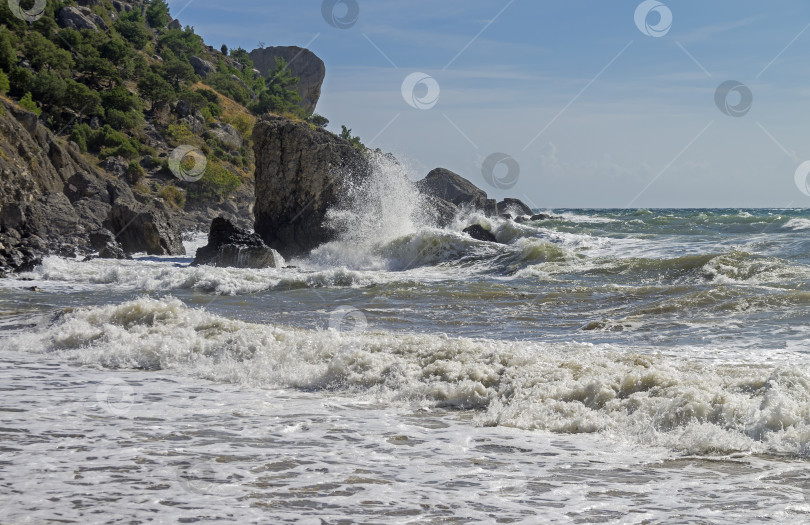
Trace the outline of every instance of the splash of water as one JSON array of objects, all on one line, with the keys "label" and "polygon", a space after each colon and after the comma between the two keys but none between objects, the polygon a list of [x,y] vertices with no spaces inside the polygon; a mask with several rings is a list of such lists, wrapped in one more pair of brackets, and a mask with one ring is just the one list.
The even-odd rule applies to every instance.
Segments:
[{"label": "splash of water", "polygon": [[326,226],[336,233],[336,240],[322,245],[313,251],[308,261],[319,265],[340,266],[361,269],[387,269],[387,259],[379,254],[380,248],[397,239],[412,234],[431,225],[424,200],[413,181],[411,170],[408,166],[399,162],[390,155],[371,153],[370,158],[372,175],[365,179],[346,182],[341,199],[327,211]]}]

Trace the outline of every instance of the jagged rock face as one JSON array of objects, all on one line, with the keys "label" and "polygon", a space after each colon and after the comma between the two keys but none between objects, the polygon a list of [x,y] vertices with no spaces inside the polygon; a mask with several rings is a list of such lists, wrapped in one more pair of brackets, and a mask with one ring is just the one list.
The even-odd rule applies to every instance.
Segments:
[{"label": "jagged rock face", "polygon": [[325,76],[325,66],[322,60],[309,50],[295,46],[276,46],[257,49],[250,52],[249,57],[255,66],[266,79],[276,66],[276,57],[284,58],[292,75],[300,79],[296,89],[301,98],[300,105],[308,115],[313,114],[321,93],[321,89]]},{"label": "jagged rock face", "polygon": [[428,214],[432,219],[434,224],[439,227],[442,228],[449,226],[453,221],[460,210],[457,206],[445,200],[429,195],[424,195],[424,199]]},{"label": "jagged rock face", "polygon": [[253,138],[256,162],[255,179],[256,202],[254,212],[256,218],[255,230],[269,246],[277,250],[285,257],[304,255],[317,246],[332,239],[334,234],[323,222],[328,208],[336,203],[346,183],[359,181],[369,176],[370,166],[365,156],[348,142],[322,129],[311,129],[307,124],[269,115],[262,118],[254,127]]},{"label": "jagged rock face", "polygon": [[216,66],[210,62],[195,56],[190,56],[189,61],[193,68],[196,74],[204,78],[216,73]]},{"label": "jagged rock face", "polygon": [[243,143],[242,137],[238,130],[231,125],[226,123],[213,123],[211,129],[206,132],[206,134],[209,138],[213,138],[232,150],[237,150],[242,147]]},{"label": "jagged rock face", "polygon": [[[167,211],[156,206],[137,203],[127,183],[107,176],[85,159],[74,144],[65,145],[37,121],[36,116],[5,100],[0,100],[2,111],[0,118],[0,266],[17,270],[30,268],[41,256],[52,253],[89,253],[94,251],[89,238],[90,233],[105,228],[122,227],[114,232],[125,250],[167,254],[184,254],[178,231],[171,224]],[[132,211],[124,223],[125,209]]]},{"label": "jagged rock face", "polygon": [[116,236],[124,251],[128,253],[145,252],[150,255],[170,255],[185,254],[181,235],[170,223],[168,210],[156,203],[152,205],[143,205],[135,201],[117,201],[112,206],[108,218],[103,225]]},{"label": "jagged rock face", "polygon": [[477,187],[468,180],[453,172],[443,168],[435,168],[425,178],[417,182],[417,187],[423,194],[446,201],[458,207],[466,206],[482,210],[488,215],[496,215],[496,201],[488,198],[486,192]]},{"label": "jagged rock face", "polygon": [[98,15],[94,13],[87,7],[75,7],[69,6],[62,8],[59,12],[58,19],[60,27],[66,28],[70,28],[78,30],[87,29],[95,31],[100,29],[104,30],[108,29],[103,19]]},{"label": "jagged rock face", "polygon": [[242,230],[226,219],[218,216],[212,222],[208,237],[208,244],[198,249],[192,265],[211,265],[219,267],[233,267],[257,269],[271,267],[284,267],[284,259],[279,253],[266,245],[259,235]]}]

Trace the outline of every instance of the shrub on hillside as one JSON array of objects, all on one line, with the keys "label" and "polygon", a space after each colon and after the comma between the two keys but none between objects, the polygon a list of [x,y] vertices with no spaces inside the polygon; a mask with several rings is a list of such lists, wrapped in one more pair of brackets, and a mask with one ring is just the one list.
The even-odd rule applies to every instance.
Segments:
[{"label": "shrub on hillside", "polygon": [[168,185],[161,188],[158,193],[158,197],[162,198],[169,204],[179,209],[184,209],[186,198],[182,190],[173,185]]},{"label": "shrub on hillside", "polygon": [[42,111],[33,100],[30,92],[28,92],[19,100],[19,105],[23,108],[29,111],[34,112],[38,116],[40,116]]},{"label": "shrub on hillside", "polygon": [[8,76],[2,71],[0,71],[0,95],[6,95],[10,89],[10,85]]},{"label": "shrub on hillside", "polygon": [[233,193],[241,186],[242,182],[241,177],[227,169],[221,162],[213,159],[209,159],[203,177],[198,181],[188,186],[187,193],[188,197],[197,200],[209,200],[216,197],[226,198]]},{"label": "shrub on hillside", "polygon": [[150,34],[145,25],[144,20],[139,10],[134,9],[127,13],[122,13],[113,25],[114,29],[122,36],[130,42],[138,49],[143,49],[150,40]]}]

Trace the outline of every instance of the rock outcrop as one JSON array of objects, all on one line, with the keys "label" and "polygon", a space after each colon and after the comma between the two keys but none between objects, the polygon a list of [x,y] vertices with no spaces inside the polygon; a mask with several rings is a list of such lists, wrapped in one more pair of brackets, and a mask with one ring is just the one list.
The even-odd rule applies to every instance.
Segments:
[{"label": "rock outcrop", "polygon": [[192,265],[210,265],[221,267],[253,268],[284,267],[284,259],[279,253],[266,245],[259,235],[242,230],[226,219],[219,216],[213,220],[211,226],[208,237],[208,244],[197,251]]},{"label": "rock outcrop", "polygon": [[506,198],[497,204],[497,212],[499,215],[504,214],[510,214],[516,216],[526,215],[530,216],[534,213],[531,208],[518,199],[512,198]]},{"label": "rock outcrop", "polygon": [[275,68],[277,57],[282,58],[288,64],[288,68],[292,75],[299,78],[296,89],[301,98],[300,105],[309,116],[314,112],[321,93],[321,89],[325,76],[325,67],[323,61],[309,50],[295,46],[276,46],[256,49],[249,53],[249,57],[255,66],[266,79]]},{"label": "rock outcrop", "polygon": [[127,253],[145,252],[150,255],[166,255],[185,254],[181,235],[170,223],[168,210],[162,204],[143,205],[135,201],[118,200],[112,205],[108,218],[103,224],[109,230],[115,234],[123,249]]},{"label": "rock outcrop", "polygon": [[231,125],[226,123],[213,123],[211,129],[206,132],[206,134],[209,138],[213,138],[218,141],[223,145],[232,150],[237,150],[242,147],[243,143],[242,137],[238,130]]},{"label": "rock outcrop", "polygon": [[[184,254],[179,232],[172,226],[168,213],[157,204],[142,204],[137,201],[126,183],[108,176],[87,161],[72,142],[66,145],[39,123],[35,115],[6,100],[0,100],[0,227],[0,267],[15,270],[29,269],[45,254],[75,255],[88,254],[97,250],[90,241],[90,233],[106,229],[126,251],[146,251],[157,254]],[[148,241],[138,239],[145,236]]]},{"label": "rock outcrop", "polygon": [[196,74],[204,78],[216,73],[216,66],[212,63],[206,60],[200,58],[196,56],[189,57],[189,62],[192,66]]},{"label": "rock outcrop", "polygon": [[440,198],[429,195],[423,195],[423,201],[426,208],[427,215],[431,218],[434,224],[440,228],[444,228],[450,225],[460,210],[457,206]]},{"label": "rock outcrop", "polygon": [[334,233],[323,224],[328,208],[337,202],[346,184],[359,182],[370,174],[371,168],[364,154],[349,142],[321,129],[312,129],[305,123],[268,115],[256,123],[253,134],[254,149],[256,162],[255,179],[256,204],[254,208],[255,230],[268,245],[287,257],[305,254],[317,246],[332,239]]},{"label": "rock outcrop", "polygon": [[473,238],[477,240],[489,242],[498,242],[494,235],[489,231],[477,224],[476,225],[472,225],[464,229],[462,233],[466,233]]},{"label": "rock outcrop", "polygon": [[443,200],[458,207],[467,207],[482,210],[488,215],[495,215],[497,211],[496,200],[488,198],[486,192],[477,187],[468,180],[453,172],[443,168],[435,168],[425,178],[417,182],[417,187],[424,195]]},{"label": "rock outcrop", "polygon": [[75,7],[70,6],[60,9],[58,16],[58,20],[60,27],[78,30],[87,29],[95,31],[100,29],[107,30],[107,26],[102,17],[96,14],[87,7]]}]

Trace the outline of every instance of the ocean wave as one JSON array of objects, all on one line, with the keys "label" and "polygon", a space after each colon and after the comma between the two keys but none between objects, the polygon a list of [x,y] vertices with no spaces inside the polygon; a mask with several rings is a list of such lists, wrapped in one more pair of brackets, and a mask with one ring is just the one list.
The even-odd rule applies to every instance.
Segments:
[{"label": "ocean wave", "polygon": [[7,340],[10,350],[59,353],[64,358],[95,366],[172,371],[216,381],[264,387],[327,391],[334,390],[374,401],[420,407],[434,406],[476,410],[475,420],[481,425],[498,425],[560,433],[600,433],[612,439],[645,445],[664,446],[694,455],[736,452],[805,456],[810,442],[810,375],[805,367],[719,364],[643,353],[636,350],[576,343],[552,344],[453,338],[440,335],[300,330],[231,320],[185,306],[180,300],[142,298],[124,303],[65,311],[48,326]]},{"label": "ocean wave", "polygon": [[810,219],[800,218],[793,218],[785,223],[784,227],[795,231],[802,230],[806,230],[810,229]]},{"label": "ocean wave", "polygon": [[336,267],[314,270],[286,268],[247,269],[206,266],[188,266],[155,261],[134,260],[126,261],[96,259],[88,262],[52,256],[48,256],[31,272],[21,274],[26,286],[36,285],[46,289],[67,287],[72,290],[91,289],[101,287],[112,287],[119,290],[150,291],[192,290],[219,295],[246,295],[268,290],[283,289],[333,287],[360,287],[389,282],[396,279],[390,273],[369,271],[361,272],[342,267]]}]

